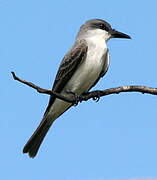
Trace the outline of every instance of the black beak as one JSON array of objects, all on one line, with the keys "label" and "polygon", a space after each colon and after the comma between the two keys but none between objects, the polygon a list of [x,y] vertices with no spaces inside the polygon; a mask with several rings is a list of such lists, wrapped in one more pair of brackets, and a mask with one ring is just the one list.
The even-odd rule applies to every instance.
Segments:
[{"label": "black beak", "polygon": [[123,38],[130,39],[132,38],[128,35],[121,32],[115,31],[117,30],[112,29],[111,32],[110,32],[113,38]]}]

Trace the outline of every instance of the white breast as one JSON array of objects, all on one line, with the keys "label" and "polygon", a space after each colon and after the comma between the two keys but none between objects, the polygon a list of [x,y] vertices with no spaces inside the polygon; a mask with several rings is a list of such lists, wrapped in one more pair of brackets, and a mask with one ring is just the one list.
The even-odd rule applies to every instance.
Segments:
[{"label": "white breast", "polygon": [[102,70],[104,63],[104,54],[108,53],[107,52],[107,46],[106,48],[104,39],[96,36],[97,37],[94,37],[86,39],[86,40],[88,44],[88,50],[86,59],[76,71],[69,82],[67,84],[64,90],[68,90],[74,92],[78,94],[80,94],[84,92],[89,90],[91,86],[92,86],[99,76]]}]

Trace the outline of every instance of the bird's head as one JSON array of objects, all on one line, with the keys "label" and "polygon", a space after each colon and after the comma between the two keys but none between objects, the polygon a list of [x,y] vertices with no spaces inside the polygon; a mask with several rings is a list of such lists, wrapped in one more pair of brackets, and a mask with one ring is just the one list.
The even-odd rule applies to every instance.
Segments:
[{"label": "bird's head", "polygon": [[102,36],[105,40],[106,41],[110,39],[111,38],[123,38],[130,39],[132,38],[128,35],[118,31],[112,28],[110,24],[107,22],[103,20],[99,19],[94,19],[86,21],[86,23],[81,26],[79,34],[80,35],[86,36],[84,35],[91,36],[89,35],[94,36],[98,36],[96,35]]}]

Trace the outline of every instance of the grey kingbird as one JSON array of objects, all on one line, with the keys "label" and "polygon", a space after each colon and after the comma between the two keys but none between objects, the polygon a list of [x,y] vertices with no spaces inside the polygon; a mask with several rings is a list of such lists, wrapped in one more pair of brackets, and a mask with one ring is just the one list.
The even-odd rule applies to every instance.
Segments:
[{"label": "grey kingbird", "polygon": [[[69,98],[71,98],[74,94],[81,95],[87,92],[98,82],[100,78],[104,76],[108,69],[109,65],[109,54],[106,42],[111,38],[123,38],[132,39],[129,35],[119,32],[112,28],[110,24],[103,20],[99,19],[93,19],[88,21],[81,26],[76,38],[76,40],[74,44],[64,57],[61,63],[56,76],[52,89],[54,91]],[[51,95],[47,108],[45,112],[42,120],[38,127],[28,141],[24,147],[23,153],[28,153],[31,158],[35,157],[44,138],[52,124],[55,120],[73,105],[73,104],[59,99]]]}]

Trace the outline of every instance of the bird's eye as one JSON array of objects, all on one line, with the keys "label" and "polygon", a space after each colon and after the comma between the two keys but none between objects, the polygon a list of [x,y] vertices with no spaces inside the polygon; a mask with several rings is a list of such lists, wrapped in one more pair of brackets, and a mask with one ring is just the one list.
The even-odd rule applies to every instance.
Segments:
[{"label": "bird's eye", "polygon": [[105,29],[105,25],[101,23],[100,23],[99,27],[101,28],[99,29]]},{"label": "bird's eye", "polygon": [[108,28],[105,24],[101,23],[99,25],[100,29],[107,31],[109,31],[109,26]]}]

